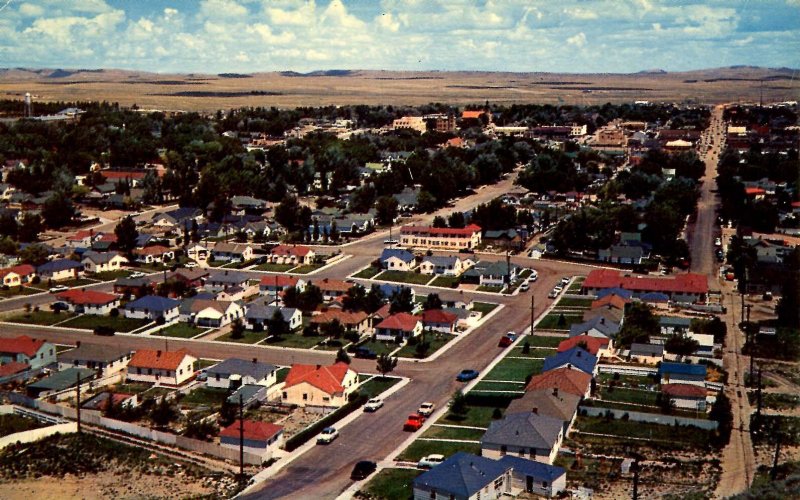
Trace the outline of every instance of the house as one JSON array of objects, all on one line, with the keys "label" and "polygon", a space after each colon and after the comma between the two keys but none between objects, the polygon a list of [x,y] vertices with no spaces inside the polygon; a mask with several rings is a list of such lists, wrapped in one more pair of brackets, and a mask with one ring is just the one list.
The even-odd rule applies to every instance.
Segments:
[{"label": "house", "polygon": [[196,358],[190,355],[183,349],[176,351],[167,351],[142,349],[135,352],[128,364],[127,380],[137,382],[155,383],[160,385],[179,386],[183,384],[194,376]]},{"label": "house", "polygon": [[510,415],[518,413],[535,413],[541,415],[558,419],[564,422],[564,435],[566,436],[577,414],[578,406],[583,398],[578,395],[565,392],[559,392],[558,388],[540,389],[528,391],[520,398],[512,400],[505,412],[505,415]]},{"label": "house", "polygon": [[244,318],[246,328],[251,330],[262,331],[267,329],[267,325],[274,315],[276,311],[280,311],[284,321],[288,323],[290,330],[294,331],[302,328],[302,314],[300,310],[295,308],[287,308],[270,305],[263,303],[253,303],[248,305]]},{"label": "house", "polygon": [[663,361],[664,351],[664,346],[660,345],[640,343],[632,343],[629,353],[629,357],[632,362],[651,365],[655,365]]},{"label": "house", "polygon": [[350,288],[354,286],[354,284],[346,281],[325,278],[311,283],[321,289],[324,301],[329,301],[342,296],[346,295]]},{"label": "house", "polygon": [[115,252],[103,252],[87,251],[82,254],[81,261],[86,272],[97,273],[119,270],[123,264],[127,264],[129,259]]},{"label": "house", "polygon": [[151,220],[151,224],[156,227],[173,229],[191,227],[193,222],[199,222],[203,215],[202,209],[189,207],[183,207],[171,211],[155,214]]},{"label": "house", "polygon": [[419,196],[421,191],[421,189],[417,187],[404,187],[401,192],[393,195],[393,197],[398,201],[398,212],[403,213],[408,213],[413,212],[417,209]]},{"label": "house", "polygon": [[247,274],[235,271],[226,271],[213,272],[207,277],[203,286],[208,291],[217,293],[216,292],[222,291],[232,287],[236,287],[247,288],[249,278]]},{"label": "house", "polygon": [[188,288],[198,289],[203,287],[210,275],[209,271],[202,269],[194,269],[180,268],[167,274],[167,280],[170,281],[174,280],[182,282]]},{"label": "house", "polygon": [[75,233],[67,237],[65,244],[71,248],[90,248],[94,239],[101,233],[96,233],[92,230],[80,230]]},{"label": "house", "polygon": [[556,354],[545,358],[542,371],[545,372],[564,367],[579,370],[592,376],[596,375],[597,367],[597,358],[585,350],[578,346],[568,350],[559,352]]},{"label": "house", "polygon": [[273,275],[266,275],[261,278],[259,284],[259,292],[263,295],[269,295],[274,296],[285,289],[294,287],[299,289],[301,291],[305,289],[305,281],[297,277],[275,274]]},{"label": "house", "polygon": [[129,295],[135,298],[141,297],[149,294],[153,294],[156,287],[156,282],[151,278],[144,277],[140,278],[118,278],[113,285],[113,290],[115,294],[124,295]]},{"label": "house", "polygon": [[188,298],[183,300],[179,308],[180,320],[202,327],[220,328],[229,324],[235,320],[244,316],[244,308],[238,303],[234,301],[223,301],[211,299]]},{"label": "house", "polygon": [[271,250],[268,256],[268,262],[276,264],[284,264],[303,265],[314,264],[315,253],[310,247],[299,245],[278,245]]},{"label": "house", "polygon": [[621,295],[611,292],[613,293],[606,294],[592,301],[589,309],[610,308],[624,311],[626,305],[631,302],[631,298]]},{"label": "house", "polygon": [[221,430],[219,435],[221,446],[260,456],[263,462],[270,460],[274,451],[282,447],[284,443],[283,427],[272,423],[256,421],[247,419],[235,421],[229,426]]},{"label": "house", "polygon": [[714,343],[714,336],[709,334],[700,334],[692,332],[688,332],[687,336],[698,343],[698,346],[694,353],[696,356],[709,357],[713,357],[715,344]]},{"label": "house", "polygon": [[680,383],[670,383],[661,385],[661,391],[664,396],[669,398],[675,408],[682,409],[705,412],[707,407],[707,391],[705,387],[700,385]]},{"label": "house", "polygon": [[23,335],[18,337],[8,338],[0,338],[0,364],[12,363],[13,362],[27,364],[31,370],[38,370],[56,362],[56,349],[54,345],[48,342]]},{"label": "house", "polygon": [[219,242],[214,246],[212,251],[213,259],[217,261],[232,262],[246,262],[253,259],[254,251],[253,247],[248,244]]},{"label": "house", "polygon": [[379,259],[382,267],[387,270],[402,271],[409,271],[415,267],[415,258],[413,254],[404,249],[384,248]]},{"label": "house", "polygon": [[413,480],[413,500],[496,500],[502,498],[506,493],[510,493],[512,469],[510,465],[488,458],[459,451],[449,457],[440,464],[421,474]]},{"label": "house", "polygon": [[511,482],[511,491],[520,490],[525,492],[550,498],[555,497],[566,490],[566,472],[563,468],[506,454],[498,460],[499,464],[512,467]]},{"label": "house", "polygon": [[579,324],[572,324],[570,327],[569,337],[586,335],[595,337],[612,339],[619,333],[620,325],[614,322],[608,321],[602,316],[598,316]]},{"label": "house", "polygon": [[564,436],[564,422],[560,419],[546,416],[530,411],[522,413],[508,414],[501,420],[492,421],[481,439],[481,455],[488,458],[499,458],[508,454],[527,458],[544,463],[551,464],[554,460]]},{"label": "house", "polygon": [[120,297],[116,295],[92,290],[76,289],[72,289],[56,294],[56,298],[67,305],[70,312],[81,313],[104,316],[110,314],[112,309],[120,307]]},{"label": "house", "polygon": [[597,259],[602,262],[606,262],[631,265],[640,265],[645,259],[649,257],[649,253],[645,251],[644,246],[640,244],[633,245],[625,243],[612,245],[608,248],[599,250]]},{"label": "house", "polygon": [[674,302],[692,303],[705,300],[708,290],[708,281],[705,275],[695,273],[679,274],[669,278],[660,278],[645,276],[631,276],[615,270],[605,269],[595,269],[589,273],[581,288],[581,293],[591,295],[608,288],[621,288],[631,291],[635,297],[651,292],[658,292],[666,294]]},{"label": "house", "polygon": [[168,298],[152,295],[146,295],[124,305],[125,317],[136,319],[148,319],[155,322],[158,318],[163,318],[166,323],[178,318],[179,312],[180,301]]},{"label": "house", "polygon": [[661,379],[661,384],[688,384],[704,386],[707,372],[706,366],[701,364],[691,364],[672,362],[662,362],[659,368],[659,375]]},{"label": "house", "polygon": [[84,267],[82,263],[67,259],[57,259],[45,263],[37,267],[37,273],[42,280],[62,281],[66,280],[77,279],[83,271]]},{"label": "house", "polygon": [[292,404],[300,406],[333,407],[341,407],[347,402],[349,394],[356,390],[358,383],[358,375],[345,363],[339,362],[329,366],[293,364],[286,377],[281,400],[286,404]]},{"label": "house", "polygon": [[277,383],[277,367],[271,364],[258,362],[255,357],[250,361],[237,358],[229,358],[205,370],[206,374],[206,385],[213,388],[234,389],[247,385],[257,385],[265,387],[271,387]]},{"label": "house", "polygon": [[138,395],[134,394],[104,392],[100,392],[81,405],[83,409],[102,411],[108,409],[111,405],[126,408],[134,408],[139,405]]},{"label": "house", "polygon": [[59,370],[64,370],[71,367],[76,367],[85,368],[97,371],[100,377],[107,377],[121,372],[125,370],[132,356],[132,352],[130,349],[109,345],[92,344],[79,342],[76,348],[69,350],[58,355],[58,362]]},{"label": "house", "polygon": [[424,310],[422,317],[423,329],[435,331],[443,333],[456,333],[455,329],[458,322],[458,317],[454,314],[438,309]]},{"label": "house", "polygon": [[147,264],[168,262],[174,258],[174,251],[167,247],[162,245],[155,245],[142,248],[137,248],[133,250],[136,262]]},{"label": "house", "polygon": [[603,318],[607,324],[622,324],[624,317],[624,309],[620,309],[610,304],[587,310],[584,312],[582,318],[584,322],[589,322],[594,321],[598,318]]},{"label": "house", "polygon": [[487,244],[502,248],[508,248],[518,250],[524,246],[524,241],[520,234],[514,229],[509,229],[505,230],[488,230],[483,233],[482,240]]},{"label": "house", "polygon": [[30,282],[35,275],[36,269],[32,266],[25,264],[24,264],[6,268],[0,270],[0,279],[2,279],[2,285],[10,287],[21,286]]},{"label": "house", "polygon": [[574,370],[567,368],[560,368],[548,371],[533,377],[526,387],[525,391],[531,391],[539,389],[558,389],[559,393],[567,393],[585,397],[590,396],[592,376],[579,370]]},{"label": "house", "polygon": [[464,308],[456,307],[447,307],[442,310],[457,317],[456,329],[468,329],[477,325],[477,324],[484,315],[479,311],[475,311]]},{"label": "house", "polygon": [[345,311],[334,309],[329,310],[313,316],[310,321],[312,325],[320,326],[331,322],[335,320],[339,322],[346,330],[356,332],[362,335],[370,333],[370,325],[369,316],[365,313],[361,311],[353,312]]},{"label": "house", "polygon": [[560,342],[556,352],[562,352],[567,351],[575,347],[580,347],[596,357],[600,358],[604,356],[610,356],[612,343],[611,339],[591,336],[587,334],[572,337]]},{"label": "house", "polygon": [[481,228],[476,225],[472,224],[462,228],[437,228],[430,226],[403,226],[401,229],[400,245],[408,248],[416,247],[420,248],[444,250],[450,250],[473,249],[479,245],[481,241]]},{"label": "house", "polygon": [[205,262],[207,261],[210,254],[209,249],[205,246],[198,243],[194,243],[186,248],[186,256],[190,259],[198,263]]},{"label": "house", "polygon": [[459,276],[466,267],[465,262],[456,256],[428,256],[423,258],[420,267],[420,273],[430,275]]},{"label": "house", "polygon": [[520,268],[516,265],[511,263],[499,261],[490,262],[488,261],[479,261],[474,265],[463,273],[463,281],[470,283],[476,283],[482,286],[502,286],[516,280]]},{"label": "house", "polygon": [[421,318],[417,316],[406,313],[397,313],[391,315],[379,323],[375,326],[376,340],[391,341],[400,338],[406,340],[413,336],[417,336],[421,333],[423,328]]},{"label": "house", "polygon": [[660,329],[660,333],[664,335],[669,335],[688,332],[691,326],[692,319],[687,317],[667,316],[658,316],[658,318]]},{"label": "house", "polygon": [[86,383],[94,379],[96,375],[95,370],[85,368],[71,367],[64,370],[56,372],[49,376],[32,383],[25,388],[28,396],[36,398],[55,393],[61,392],[76,386],[79,383]]}]

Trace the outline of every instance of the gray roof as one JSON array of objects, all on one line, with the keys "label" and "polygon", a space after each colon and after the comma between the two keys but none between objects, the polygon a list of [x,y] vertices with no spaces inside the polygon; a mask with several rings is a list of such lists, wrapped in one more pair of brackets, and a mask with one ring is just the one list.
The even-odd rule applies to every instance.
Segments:
[{"label": "gray roof", "polygon": [[630,350],[630,354],[633,355],[658,356],[662,356],[664,351],[664,347],[665,346],[661,345],[638,343],[632,343]]},{"label": "gray roof", "polygon": [[132,354],[132,349],[108,345],[92,344],[84,343],[74,349],[58,354],[58,361],[71,363],[75,361],[111,362]]},{"label": "gray roof", "polygon": [[273,317],[275,310],[280,310],[282,316],[285,321],[289,322],[296,313],[297,309],[293,308],[280,308],[276,306],[267,305],[262,303],[258,303],[249,305],[245,314],[245,319],[268,320]]},{"label": "gray roof", "polygon": [[569,336],[572,337],[580,335],[593,329],[597,330],[607,337],[613,337],[619,332],[620,328],[619,324],[612,322],[601,316],[597,316],[583,323],[571,325]]},{"label": "gray roof", "polygon": [[484,435],[481,439],[482,446],[487,444],[496,445],[511,445],[515,447],[520,447],[542,449],[551,449],[556,444],[559,434],[563,428],[563,420],[527,412],[508,415],[500,421],[493,421]]},{"label": "gray roof", "polygon": [[50,391],[48,390],[59,391],[72,387],[76,385],[78,374],[80,374],[81,381],[83,381],[94,378],[95,370],[84,368],[72,367],[56,373],[50,376],[28,385],[28,388],[34,389],[40,391]]},{"label": "gray roof", "polygon": [[436,255],[423,258],[423,262],[429,262],[435,266],[446,267],[450,267],[455,266],[456,262],[459,260],[458,257],[452,256],[434,256]]},{"label": "gray roof", "polygon": [[510,455],[505,455],[498,460],[498,462],[509,467],[513,468],[513,472],[515,476],[531,476],[537,482],[541,481],[551,483],[567,473],[563,468]]},{"label": "gray roof", "polygon": [[118,255],[116,252],[107,252],[85,251],[82,256],[82,260],[87,259],[96,264],[102,264],[110,262],[112,259]]},{"label": "gray roof", "polygon": [[226,378],[232,375],[250,376],[260,381],[272,372],[276,370],[276,366],[266,363],[262,363],[252,360],[247,360],[236,358],[229,358],[207,369],[206,373],[210,375],[221,374],[219,375]]},{"label": "gray roof", "polygon": [[457,452],[440,464],[417,477],[414,481],[414,488],[423,487],[429,490],[435,490],[440,494],[451,494],[459,498],[469,498],[507,472],[511,467],[491,459],[462,452]]},{"label": "gray roof", "polygon": [[[471,268],[465,272],[465,276],[506,276],[509,271],[509,267],[507,263],[502,261],[489,262],[485,261],[479,261]],[[512,273],[520,268],[518,266],[512,263],[510,266]]]},{"label": "gray roof", "polygon": [[508,407],[505,413],[508,415],[520,413],[525,414],[533,413],[534,408],[541,415],[567,421],[572,419],[582,398],[577,395],[554,389],[540,389],[527,392],[520,398],[513,400]]},{"label": "gray roof", "polygon": [[217,272],[213,272],[207,279],[207,283],[224,283],[237,285],[247,281],[248,279],[248,275],[244,273],[233,271],[219,271]]}]

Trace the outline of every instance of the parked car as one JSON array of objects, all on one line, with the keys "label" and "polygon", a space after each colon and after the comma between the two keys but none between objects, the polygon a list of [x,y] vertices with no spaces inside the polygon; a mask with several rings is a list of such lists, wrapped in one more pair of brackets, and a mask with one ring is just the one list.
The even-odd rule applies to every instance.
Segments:
[{"label": "parked car", "polygon": [[141,278],[146,276],[146,274],[142,272],[137,272],[139,271],[131,273],[129,277],[132,278]]},{"label": "parked car", "polygon": [[195,268],[199,265],[195,262],[188,262],[184,264],[184,267],[190,269]]},{"label": "parked car", "polygon": [[69,290],[69,287],[68,287],[64,285],[58,285],[49,289],[49,293],[56,293],[63,292]]},{"label": "parked car", "polygon": [[382,400],[378,398],[373,398],[368,400],[363,409],[366,412],[374,412],[381,408],[384,404]]},{"label": "parked car", "polygon": [[377,354],[369,348],[363,347],[357,347],[354,351],[354,355],[356,358],[369,359],[377,359]]},{"label": "parked car", "polygon": [[332,427],[327,427],[322,430],[317,439],[317,444],[329,444],[335,440],[339,435],[338,430]]},{"label": "parked car", "polygon": [[408,416],[403,428],[404,431],[409,431],[413,432],[421,428],[425,421],[425,416],[421,415],[417,413],[418,414],[412,414]]},{"label": "parked car", "polygon": [[517,334],[513,331],[509,331],[506,333],[506,337],[510,338],[513,342],[514,341],[517,339]]},{"label": "parked car", "polygon": [[520,292],[526,292],[530,289],[528,281],[526,280],[521,284],[519,288]]},{"label": "parked car", "polygon": [[457,381],[462,382],[466,382],[474,379],[478,377],[479,373],[477,370],[471,369],[464,369],[456,377]]},{"label": "parked car", "polygon": [[426,417],[430,416],[433,412],[435,408],[435,404],[430,402],[423,402],[420,406],[417,412],[418,414]]},{"label": "parked car", "polygon": [[424,469],[430,469],[443,462],[445,459],[444,455],[438,454],[432,454],[426,456],[419,460],[417,467]]},{"label": "parked car", "polygon": [[556,298],[558,295],[558,290],[557,292],[554,288],[548,295],[548,298]]},{"label": "parked car", "polygon": [[473,254],[475,253],[473,249],[465,248],[463,248],[458,250],[458,253],[469,254]]},{"label": "parked car", "polygon": [[566,277],[562,277],[561,282],[564,285],[566,285],[570,282],[571,278],[570,276],[564,276]]},{"label": "parked car", "polygon": [[50,309],[56,312],[68,311],[69,310],[69,306],[70,305],[65,302],[59,301],[50,305]]},{"label": "parked car", "polygon": [[513,344],[513,340],[511,339],[510,339],[507,335],[502,337],[498,343],[498,347],[503,348],[509,347]]},{"label": "parked car", "polygon": [[538,273],[536,270],[532,270],[530,277],[529,275],[529,280],[535,282],[538,278]]},{"label": "parked car", "polygon": [[352,480],[363,480],[371,474],[377,469],[377,464],[374,462],[365,460],[357,462],[353,469],[350,476]]},{"label": "parked car", "polygon": [[386,239],[385,241],[384,239],[384,244],[389,245],[395,245],[399,243],[399,241],[394,239]]}]

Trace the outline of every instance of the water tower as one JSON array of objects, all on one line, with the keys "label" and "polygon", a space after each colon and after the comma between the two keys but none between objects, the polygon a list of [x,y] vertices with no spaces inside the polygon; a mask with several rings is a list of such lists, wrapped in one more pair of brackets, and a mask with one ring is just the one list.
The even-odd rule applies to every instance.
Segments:
[{"label": "water tower", "polygon": [[24,99],[24,116],[27,117],[32,117],[32,97],[30,93],[29,92],[25,94]]}]

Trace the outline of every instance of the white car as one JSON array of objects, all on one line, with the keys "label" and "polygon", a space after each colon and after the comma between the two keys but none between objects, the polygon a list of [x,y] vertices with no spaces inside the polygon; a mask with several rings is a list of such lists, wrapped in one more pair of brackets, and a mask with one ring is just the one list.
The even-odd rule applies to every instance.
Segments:
[{"label": "white car", "polygon": [[363,411],[368,412],[374,412],[381,408],[384,404],[382,400],[378,398],[373,398],[368,400],[363,409]]},{"label": "white car", "polygon": [[556,294],[560,294],[562,292],[563,288],[560,284],[558,285],[556,285],[553,289],[554,292],[556,292]]},{"label": "white car", "polygon": [[417,465],[418,468],[427,469],[433,468],[443,462],[445,459],[444,455],[438,454],[431,454],[420,459]]},{"label": "white car", "polygon": [[195,268],[199,265],[197,263],[193,262],[188,262],[183,266],[188,269]]},{"label": "white car", "polygon": [[434,411],[435,407],[435,404],[430,402],[426,402],[422,403],[417,411],[417,413],[426,417],[430,416]]},{"label": "white car", "polygon": [[133,278],[141,278],[146,276],[145,273],[141,272],[134,272],[128,277]]},{"label": "white car", "polygon": [[68,289],[70,288],[64,285],[58,285],[49,289],[49,293],[57,293],[66,291],[70,290]]},{"label": "white car", "polygon": [[317,444],[328,444],[335,440],[339,436],[338,430],[332,427],[325,427],[317,437]]},{"label": "white car", "polygon": [[519,288],[520,292],[526,292],[530,289],[529,284],[527,280],[521,284]]},{"label": "white car", "polygon": [[532,270],[530,277],[529,275],[529,280],[535,282],[538,278],[538,273],[536,270]]}]

